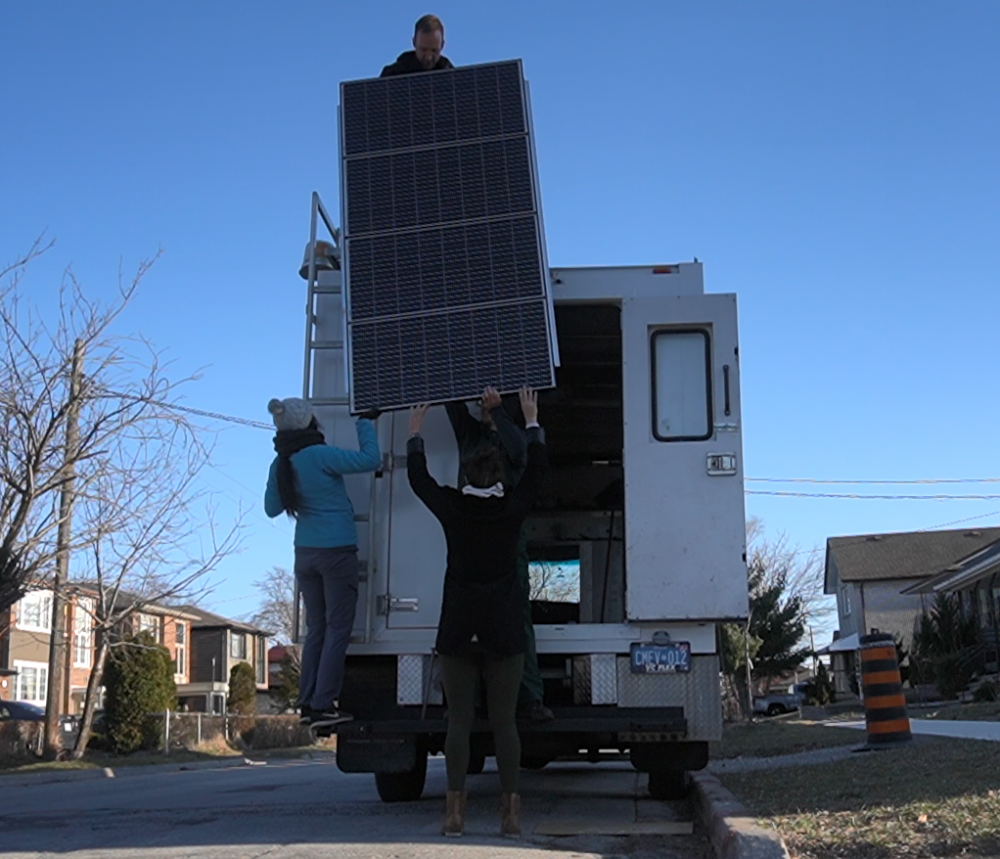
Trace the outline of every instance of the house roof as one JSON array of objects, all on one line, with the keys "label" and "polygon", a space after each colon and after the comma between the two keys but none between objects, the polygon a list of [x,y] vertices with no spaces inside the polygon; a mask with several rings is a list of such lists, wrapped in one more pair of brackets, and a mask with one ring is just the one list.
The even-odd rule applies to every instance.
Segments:
[{"label": "house roof", "polygon": [[841,582],[894,580],[928,578],[941,572],[949,566],[1000,539],[1000,528],[984,528],[941,531],[907,532],[836,537],[827,539],[827,549],[824,592],[828,594],[836,593],[831,575],[834,561],[838,577]]},{"label": "house roof", "polygon": [[[191,620],[196,618],[187,607],[175,607],[153,601],[145,602],[145,598],[138,594],[124,590],[118,590],[116,604],[120,606],[130,604],[142,604],[140,611],[151,614],[159,614]],[[99,594],[99,587],[97,583],[93,582],[71,580],[66,584],[71,591],[93,594]]]},{"label": "house roof", "polygon": [[946,593],[957,591],[990,577],[1000,574],[1000,539],[952,564],[939,574],[902,590],[903,594]]},{"label": "house roof", "polygon": [[273,632],[241,621],[221,616],[194,606],[182,606],[182,610],[196,618],[192,624],[192,628],[227,628],[259,635],[270,636]]}]

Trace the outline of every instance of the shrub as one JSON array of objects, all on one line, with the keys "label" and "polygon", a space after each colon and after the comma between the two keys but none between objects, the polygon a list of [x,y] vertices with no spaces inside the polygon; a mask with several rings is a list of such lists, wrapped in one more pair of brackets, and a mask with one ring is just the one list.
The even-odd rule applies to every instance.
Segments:
[{"label": "shrub", "polygon": [[974,694],[973,700],[978,703],[990,703],[1000,700],[1000,694],[998,694],[998,685],[990,681],[986,681],[979,686]]},{"label": "shrub", "polygon": [[14,765],[36,759],[39,750],[41,746],[43,727],[43,722],[5,720],[0,722],[0,765]]},{"label": "shrub", "polygon": [[176,708],[176,685],[174,679],[174,663],[167,650],[156,642],[149,633],[141,633],[133,638],[113,648],[107,659],[104,678],[106,693],[105,718],[107,729],[107,739],[112,750],[119,754],[127,754],[144,748],[155,748],[160,740],[162,723],[148,717],[153,714]]},{"label": "shrub", "polygon": [[229,683],[229,700],[228,707],[229,713],[236,717],[232,723],[232,737],[240,736],[245,742],[249,742],[249,738],[254,726],[254,717],[257,711],[256,696],[256,681],[252,666],[244,661],[232,666]]},{"label": "shrub", "polygon": [[229,685],[229,712],[239,716],[255,716],[257,711],[256,700],[256,683],[254,671],[251,665],[245,662],[240,662],[233,666],[230,674]]},{"label": "shrub", "polygon": [[251,750],[290,748],[313,745],[315,740],[308,726],[300,724],[297,716],[268,716],[256,718],[252,728],[244,734],[244,740]]}]

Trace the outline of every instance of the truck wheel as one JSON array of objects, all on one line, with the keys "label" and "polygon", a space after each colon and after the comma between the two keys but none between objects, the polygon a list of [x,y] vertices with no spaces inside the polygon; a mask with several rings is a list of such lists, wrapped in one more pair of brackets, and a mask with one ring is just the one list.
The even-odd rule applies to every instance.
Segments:
[{"label": "truck wheel", "polygon": [[417,764],[413,770],[401,773],[376,773],[375,778],[377,791],[382,801],[386,803],[409,802],[420,800],[425,784],[427,767],[427,754],[418,754]]},{"label": "truck wheel", "polygon": [[665,801],[686,799],[689,789],[686,774],[683,770],[656,770],[649,773],[649,792],[652,799]]},{"label": "truck wheel", "polygon": [[470,775],[477,775],[482,773],[485,767],[486,757],[485,753],[471,753],[467,773]]},{"label": "truck wheel", "polygon": [[769,717],[773,717],[783,713],[784,709],[781,705],[777,704],[771,704],[767,710],[767,714]]},{"label": "truck wheel", "polygon": [[552,761],[549,758],[540,756],[522,756],[521,763],[522,768],[530,770],[542,770]]}]

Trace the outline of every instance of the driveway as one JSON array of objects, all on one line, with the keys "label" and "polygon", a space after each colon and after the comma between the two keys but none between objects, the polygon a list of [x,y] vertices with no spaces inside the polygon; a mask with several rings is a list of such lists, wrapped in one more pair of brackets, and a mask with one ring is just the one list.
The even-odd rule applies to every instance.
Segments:
[{"label": "driveway", "polygon": [[[416,803],[386,805],[378,799],[371,775],[344,775],[329,761],[276,761],[264,765],[192,772],[175,772],[6,788],[0,776],[0,857],[41,859],[54,853],[74,859],[125,859],[136,856],[164,859],[254,859],[270,855],[291,859],[336,856],[340,859],[484,859],[501,856],[517,859],[616,857],[649,859],[706,859],[712,855],[703,834],[658,836],[628,834],[644,825],[692,819],[685,803],[660,803],[647,798],[644,782],[627,764],[555,764],[540,772],[523,773],[525,839],[516,843],[496,837],[499,820],[499,782],[494,770],[471,778],[466,838],[445,841],[439,834],[445,787],[443,758],[431,759],[425,798]],[[603,831],[617,828],[627,834],[554,837],[533,834],[540,823],[566,825],[570,831],[587,824]]]}]

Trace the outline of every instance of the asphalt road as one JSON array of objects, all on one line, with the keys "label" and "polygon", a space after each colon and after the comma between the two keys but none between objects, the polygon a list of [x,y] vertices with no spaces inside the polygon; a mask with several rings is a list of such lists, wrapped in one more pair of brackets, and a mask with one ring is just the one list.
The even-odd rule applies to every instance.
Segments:
[{"label": "asphalt road", "polygon": [[524,839],[513,842],[499,838],[499,781],[489,762],[485,773],[469,778],[469,806],[465,838],[447,841],[439,833],[445,788],[443,759],[431,759],[424,799],[415,803],[387,805],[379,801],[371,775],[342,775],[332,761],[271,761],[265,765],[187,772],[164,772],[97,780],[5,787],[0,776],[0,857],[26,859],[57,856],[72,859],[257,859],[261,857],[363,859],[535,859],[632,857],[638,859],[708,859],[713,855],[703,834],[659,836],[646,835],[549,837],[533,833],[541,822],[615,824],[692,819],[685,803],[659,803],[648,798],[643,781],[627,764],[556,764],[540,772],[525,772],[522,785]]}]

